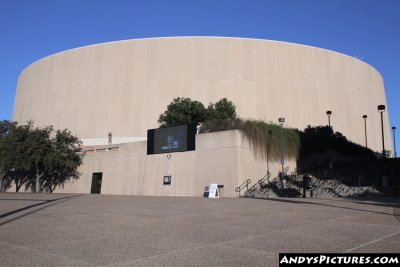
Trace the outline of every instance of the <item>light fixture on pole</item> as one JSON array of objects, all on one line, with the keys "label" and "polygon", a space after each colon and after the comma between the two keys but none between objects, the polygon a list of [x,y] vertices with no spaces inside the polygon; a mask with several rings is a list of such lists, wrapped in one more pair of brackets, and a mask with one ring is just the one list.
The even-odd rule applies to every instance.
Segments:
[{"label": "light fixture on pole", "polygon": [[281,127],[281,138],[280,142],[281,154],[281,161],[282,169],[280,175],[280,183],[281,189],[283,189],[285,188],[284,173],[284,163],[283,146],[283,125],[285,121],[285,119],[281,117],[281,118],[278,119],[279,122]]},{"label": "light fixture on pole", "polygon": [[394,125],[392,128],[393,134],[394,148],[394,156],[396,159],[397,155],[396,149],[395,136],[395,132],[396,128]]},{"label": "light fixture on pole", "polygon": [[108,135],[108,144],[111,145],[112,143],[112,132],[109,132]]},{"label": "light fixture on pole", "polygon": [[330,116],[332,115],[332,111],[328,110],[327,112],[326,110],[326,113],[328,117],[328,126],[330,127],[331,126],[330,121]]},{"label": "light fixture on pole", "polygon": [[281,150],[281,158],[282,172],[283,174],[284,168],[284,164],[283,147],[283,125],[285,121],[285,118],[279,118],[278,120],[280,124],[281,128],[281,138],[280,142]]},{"label": "light fixture on pole", "polygon": [[[272,132],[271,130],[268,130],[268,136],[267,151],[267,169],[268,173],[270,172],[269,165],[270,149],[271,146]],[[268,184],[269,182],[269,176],[268,178]]]},{"label": "light fixture on pole", "polygon": [[377,110],[378,108],[378,111],[381,115],[381,123],[382,139],[382,157],[384,158],[386,157],[384,141],[384,136],[383,119],[383,113],[385,110],[385,105],[378,105]]},{"label": "light fixture on pole", "polygon": [[363,115],[364,123],[365,137],[365,147],[368,148],[367,143],[367,129],[366,125],[367,115]]}]

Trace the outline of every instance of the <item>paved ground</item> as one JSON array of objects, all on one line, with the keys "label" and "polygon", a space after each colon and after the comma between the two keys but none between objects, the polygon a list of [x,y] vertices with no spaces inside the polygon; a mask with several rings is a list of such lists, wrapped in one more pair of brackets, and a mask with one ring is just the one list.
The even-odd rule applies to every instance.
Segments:
[{"label": "paved ground", "polygon": [[0,197],[0,265],[5,266],[198,266],[278,266],[278,252],[400,252],[400,218],[396,218],[396,214],[400,215],[399,203],[395,200],[385,199],[283,199],[211,199],[180,197],[154,197],[53,194],[22,194],[2,193]]}]

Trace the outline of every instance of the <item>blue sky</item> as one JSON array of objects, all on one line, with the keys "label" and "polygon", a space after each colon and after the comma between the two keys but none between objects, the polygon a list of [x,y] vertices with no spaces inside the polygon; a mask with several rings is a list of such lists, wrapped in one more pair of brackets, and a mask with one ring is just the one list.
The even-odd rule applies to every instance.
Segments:
[{"label": "blue sky", "polygon": [[390,123],[400,129],[399,94],[400,83],[400,0],[258,0],[117,0],[0,0],[0,119],[11,119],[16,85],[19,73],[32,62],[49,55],[65,50],[91,44],[125,39],[168,36],[223,36],[257,38],[284,41],[320,47],[360,58],[380,72],[384,80]]}]

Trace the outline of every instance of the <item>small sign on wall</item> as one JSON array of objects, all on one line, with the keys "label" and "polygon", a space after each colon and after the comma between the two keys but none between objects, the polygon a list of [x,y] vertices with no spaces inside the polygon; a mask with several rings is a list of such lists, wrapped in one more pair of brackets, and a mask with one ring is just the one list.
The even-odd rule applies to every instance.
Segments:
[{"label": "small sign on wall", "polygon": [[163,185],[171,185],[172,175],[165,175],[163,179]]},{"label": "small sign on wall", "polygon": [[219,194],[218,185],[216,184],[211,184],[210,186],[206,186],[205,189],[203,196],[203,197],[212,198],[219,198]]}]

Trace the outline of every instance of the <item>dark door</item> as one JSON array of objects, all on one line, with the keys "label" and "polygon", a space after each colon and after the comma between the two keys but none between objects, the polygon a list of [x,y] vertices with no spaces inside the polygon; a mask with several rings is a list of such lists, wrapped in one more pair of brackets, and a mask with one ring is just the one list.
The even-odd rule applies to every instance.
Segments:
[{"label": "dark door", "polygon": [[102,173],[93,173],[92,177],[92,181],[91,194],[99,194],[101,193],[102,177]]}]

